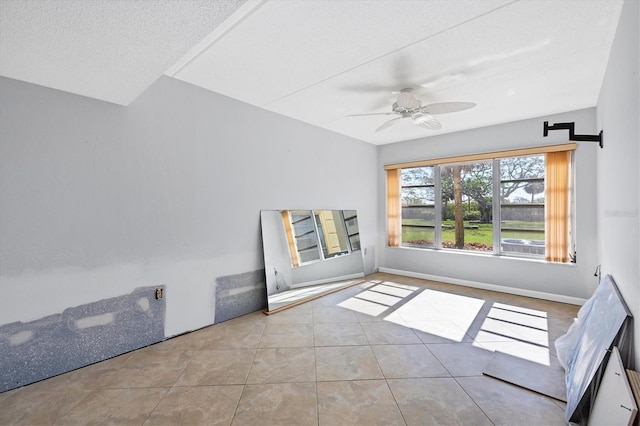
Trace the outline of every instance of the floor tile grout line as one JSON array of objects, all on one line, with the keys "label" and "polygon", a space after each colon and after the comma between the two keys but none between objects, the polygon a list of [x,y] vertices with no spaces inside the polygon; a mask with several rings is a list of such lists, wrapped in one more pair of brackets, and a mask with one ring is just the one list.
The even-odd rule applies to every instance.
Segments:
[{"label": "floor tile grout line", "polygon": [[430,349],[425,342],[423,344],[426,349],[436,361],[449,375],[449,377],[453,377],[453,375],[440,360]]},{"label": "floor tile grout line", "polygon": [[160,405],[162,401],[170,391],[173,387],[174,386],[167,388],[166,388],[164,393],[158,400],[154,407],[150,411],[146,417],[142,424],[146,423],[155,411]]},{"label": "floor tile grout line", "polygon": [[240,405],[240,402],[246,390],[247,386],[245,383],[243,386],[242,384],[242,391],[237,401],[236,402],[233,414],[231,417],[231,420],[229,424],[232,425],[238,413],[238,409]]},{"label": "floor tile grout line", "polygon": [[[457,377],[452,377],[456,383],[462,390],[470,399],[479,410],[484,414],[491,424],[495,426],[496,424],[490,416],[482,408],[478,403],[469,393],[460,382],[459,382]],[[471,376],[474,377],[481,377],[479,376]]]},{"label": "floor tile grout line", "polygon": [[69,414],[70,413],[83,402],[96,392],[99,392],[99,390],[90,390],[89,393],[82,398],[75,404],[70,408],[63,413],[65,414],[59,414],[56,418],[51,424],[55,424],[65,416]]},{"label": "floor tile grout line", "polygon": [[252,358],[250,366],[244,379],[244,381],[243,385],[247,385],[247,383],[251,374],[251,370],[252,371],[255,364],[255,361],[257,357],[258,351],[260,351],[260,348],[256,348],[255,350],[254,348],[254,353]]},{"label": "floor tile grout line", "polygon": [[391,387],[388,381],[388,378],[385,378],[385,382],[390,392],[398,410],[400,413],[405,424],[406,425],[408,425],[408,423],[404,413],[401,408],[400,405],[397,400],[396,396],[391,388]]},{"label": "floor tile grout line", "polygon": [[316,366],[315,349],[314,352],[314,371],[316,372],[315,377],[314,384],[315,388],[316,404],[316,424],[319,426],[320,424],[320,401],[318,389],[318,384]]}]

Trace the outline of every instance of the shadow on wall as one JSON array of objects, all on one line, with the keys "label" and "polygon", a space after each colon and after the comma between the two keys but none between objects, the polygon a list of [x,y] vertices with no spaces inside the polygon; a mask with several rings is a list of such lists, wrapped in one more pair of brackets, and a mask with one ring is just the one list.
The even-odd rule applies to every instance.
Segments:
[{"label": "shadow on wall", "polygon": [[0,392],[8,390],[41,380],[128,352],[164,340],[165,298],[156,299],[156,289],[160,289],[164,295],[164,287],[139,287],[129,294],[67,309],[61,314],[51,315],[29,323],[16,322],[0,326]]}]

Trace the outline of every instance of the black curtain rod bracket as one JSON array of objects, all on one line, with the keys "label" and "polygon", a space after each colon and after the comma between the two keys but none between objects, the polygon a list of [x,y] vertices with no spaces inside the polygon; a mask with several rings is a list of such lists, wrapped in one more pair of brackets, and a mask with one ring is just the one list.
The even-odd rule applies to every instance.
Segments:
[{"label": "black curtain rod bracket", "polygon": [[569,140],[573,141],[588,142],[598,142],[600,147],[603,148],[603,131],[601,130],[598,135],[578,135],[574,133],[575,122],[565,123],[555,123],[549,127],[548,121],[544,121],[543,137],[547,137],[549,130],[569,130]]}]

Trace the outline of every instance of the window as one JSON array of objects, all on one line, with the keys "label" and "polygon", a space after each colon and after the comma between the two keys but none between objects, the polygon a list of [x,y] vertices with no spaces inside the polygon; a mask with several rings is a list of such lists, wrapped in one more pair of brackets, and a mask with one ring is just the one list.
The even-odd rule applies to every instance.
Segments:
[{"label": "window", "polygon": [[326,210],[293,210],[283,212],[282,216],[288,241],[293,266],[296,267],[306,263],[338,256],[360,250],[359,230],[357,220],[356,211]]},{"label": "window", "polygon": [[493,252],[493,229],[492,218],[493,182],[492,174],[493,170],[493,161],[483,161],[481,162],[469,162],[440,166],[442,210],[441,232],[442,238],[442,248],[461,250],[470,250],[488,252]]},{"label": "window", "polygon": [[389,246],[396,246],[481,252],[496,255],[542,258],[552,261],[567,262],[570,258],[570,188],[571,156],[576,144],[565,144],[556,146],[426,161],[387,166],[387,199]]},{"label": "window", "polygon": [[295,246],[300,263],[304,263],[320,259],[320,253],[318,249],[319,242],[316,228],[315,219],[311,211],[291,211],[290,214],[293,231]]},{"label": "window", "polygon": [[545,163],[543,155],[531,156],[500,159],[500,221],[501,253],[510,254],[529,254],[540,257],[545,255],[545,216],[544,212],[545,190],[544,176],[545,172]]},{"label": "window", "polygon": [[435,243],[435,190],[434,167],[416,167],[401,170],[402,239],[403,245],[434,247]]}]

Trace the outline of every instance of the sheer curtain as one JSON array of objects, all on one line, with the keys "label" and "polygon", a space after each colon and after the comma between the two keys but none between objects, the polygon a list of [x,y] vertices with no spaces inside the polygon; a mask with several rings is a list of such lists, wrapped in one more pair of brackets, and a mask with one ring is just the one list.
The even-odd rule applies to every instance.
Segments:
[{"label": "sheer curtain", "polygon": [[292,262],[292,267],[298,267],[300,263],[299,261],[298,254],[295,243],[293,231],[291,224],[291,220],[289,211],[282,211],[281,213],[286,235]]},{"label": "sheer curtain", "polygon": [[400,231],[401,227],[400,220],[401,213],[400,196],[400,169],[387,170],[387,210],[388,246],[392,247],[396,247],[400,246]]},{"label": "sheer curtain", "polygon": [[567,262],[569,257],[569,214],[570,210],[569,201],[569,170],[571,152],[567,151],[551,152],[545,154],[546,167],[545,172],[545,237],[546,241],[545,260],[557,262]]}]

